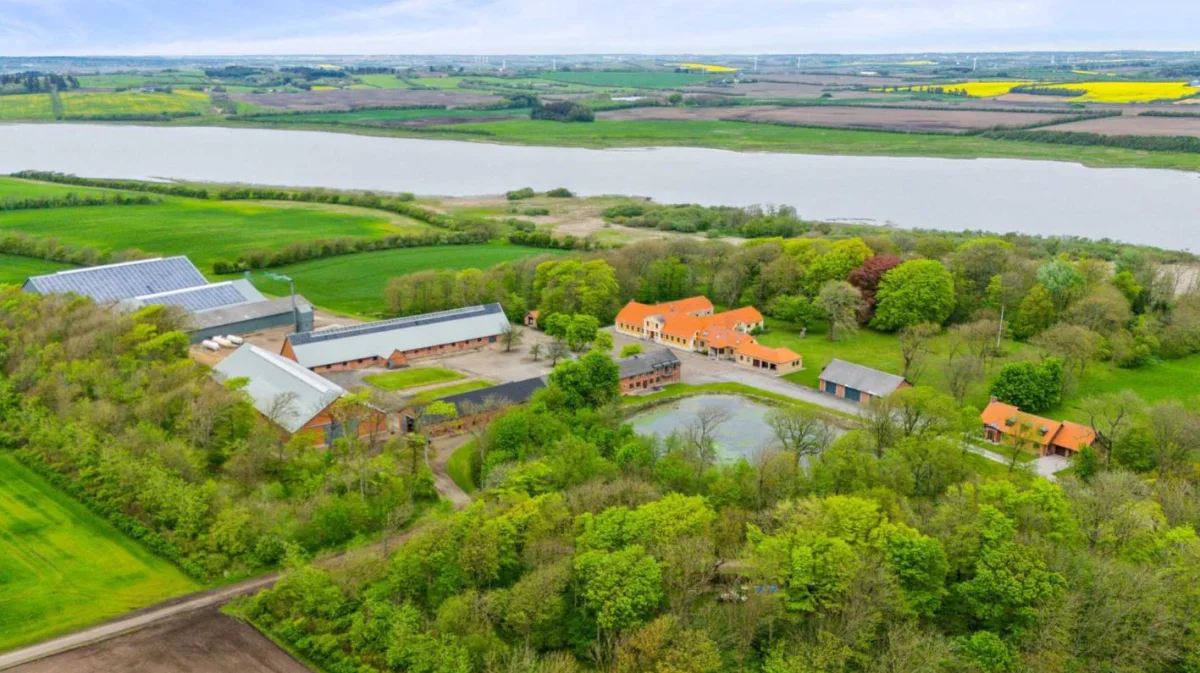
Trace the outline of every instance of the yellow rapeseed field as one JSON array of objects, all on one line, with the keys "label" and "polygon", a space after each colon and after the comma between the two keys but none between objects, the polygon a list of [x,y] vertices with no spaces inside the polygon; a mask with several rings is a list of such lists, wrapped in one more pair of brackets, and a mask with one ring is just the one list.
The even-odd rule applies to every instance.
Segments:
[{"label": "yellow rapeseed field", "polygon": [[708,64],[690,63],[678,63],[676,64],[667,64],[676,67],[686,68],[690,70],[702,70],[711,73],[723,73],[736,72],[737,68],[732,67]]},{"label": "yellow rapeseed field", "polygon": [[1113,103],[1142,103],[1160,100],[1176,100],[1200,93],[1200,88],[1190,87],[1187,82],[1096,81],[1092,82],[1068,83],[1049,85],[1054,88],[1061,88],[1086,90],[1088,94],[1069,100],[1084,102]]},{"label": "yellow rapeseed field", "polygon": [[127,91],[121,92],[90,92],[70,91],[59,94],[65,116],[69,117],[132,114],[156,114],[166,112],[193,112],[202,113],[212,103],[207,93],[188,90],[176,90],[171,93]]},{"label": "yellow rapeseed field", "polygon": [[948,93],[956,93],[964,90],[969,97],[993,97],[1002,95],[1009,92],[1013,87],[1031,83],[1027,81],[975,81],[971,82],[950,84],[939,84],[915,87],[913,91],[926,91],[939,88]]}]

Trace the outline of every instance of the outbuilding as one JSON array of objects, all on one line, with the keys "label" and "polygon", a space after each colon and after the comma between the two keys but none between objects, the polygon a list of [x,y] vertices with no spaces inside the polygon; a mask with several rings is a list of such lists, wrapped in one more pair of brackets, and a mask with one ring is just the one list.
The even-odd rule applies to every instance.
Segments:
[{"label": "outbuilding", "polygon": [[819,391],[862,404],[867,404],[874,398],[885,397],[901,388],[910,387],[911,383],[903,377],[834,358],[824,369],[819,376]]}]

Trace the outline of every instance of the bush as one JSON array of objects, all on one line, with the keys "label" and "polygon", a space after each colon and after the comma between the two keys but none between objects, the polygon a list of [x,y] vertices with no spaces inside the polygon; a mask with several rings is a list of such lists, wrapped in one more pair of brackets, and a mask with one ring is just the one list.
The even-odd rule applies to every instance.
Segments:
[{"label": "bush", "polygon": [[530,207],[522,210],[520,214],[527,216],[545,216],[550,214],[550,209],[539,207]]},{"label": "bush", "polygon": [[578,103],[567,101],[540,104],[532,108],[531,119],[565,122],[594,122],[595,115],[593,109]]},{"label": "bush", "polygon": [[536,196],[536,192],[530,187],[523,188],[506,192],[506,198],[510,201],[520,200],[532,198]]},{"label": "bush", "polygon": [[544,194],[548,197],[557,198],[571,198],[575,196],[573,192],[566,188],[560,187],[561,188],[556,188],[549,191]]}]

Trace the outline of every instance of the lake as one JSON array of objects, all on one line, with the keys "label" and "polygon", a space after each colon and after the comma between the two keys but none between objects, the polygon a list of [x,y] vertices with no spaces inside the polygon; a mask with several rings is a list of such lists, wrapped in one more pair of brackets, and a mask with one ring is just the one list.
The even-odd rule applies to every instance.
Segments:
[{"label": "lake", "polygon": [[460,196],[494,194],[529,185],[539,191],[562,186],[584,195],[623,194],[647,196],[661,202],[685,202],[713,205],[791,204],[806,219],[863,221],[904,227],[1084,236],[1200,251],[1200,173],[1135,168],[1089,168],[1066,162],[983,159],[972,160],[753,153],[691,148],[615,150],[513,146],[453,141],[372,137],[307,131],[85,124],[0,124],[0,174],[29,169],[67,172],[89,177],[154,178],[414,192],[429,195]]},{"label": "lake", "polygon": [[759,449],[776,443],[774,433],[765,420],[770,407],[741,397],[729,395],[700,395],[654,407],[631,418],[629,422],[637,433],[665,438],[674,431],[681,431],[692,423],[700,412],[710,409],[722,409],[729,415],[719,427],[716,435],[723,462],[731,462],[743,457],[750,459]]}]

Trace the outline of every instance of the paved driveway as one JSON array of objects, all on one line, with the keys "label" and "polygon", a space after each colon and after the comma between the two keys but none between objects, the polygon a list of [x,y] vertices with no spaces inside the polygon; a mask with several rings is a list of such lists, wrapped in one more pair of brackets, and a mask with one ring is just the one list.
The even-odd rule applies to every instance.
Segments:
[{"label": "paved driveway", "polygon": [[1066,457],[1054,455],[1050,455],[1040,457],[1032,461],[1033,469],[1038,475],[1046,478],[1051,481],[1055,481],[1055,474],[1070,467],[1070,461]]}]

